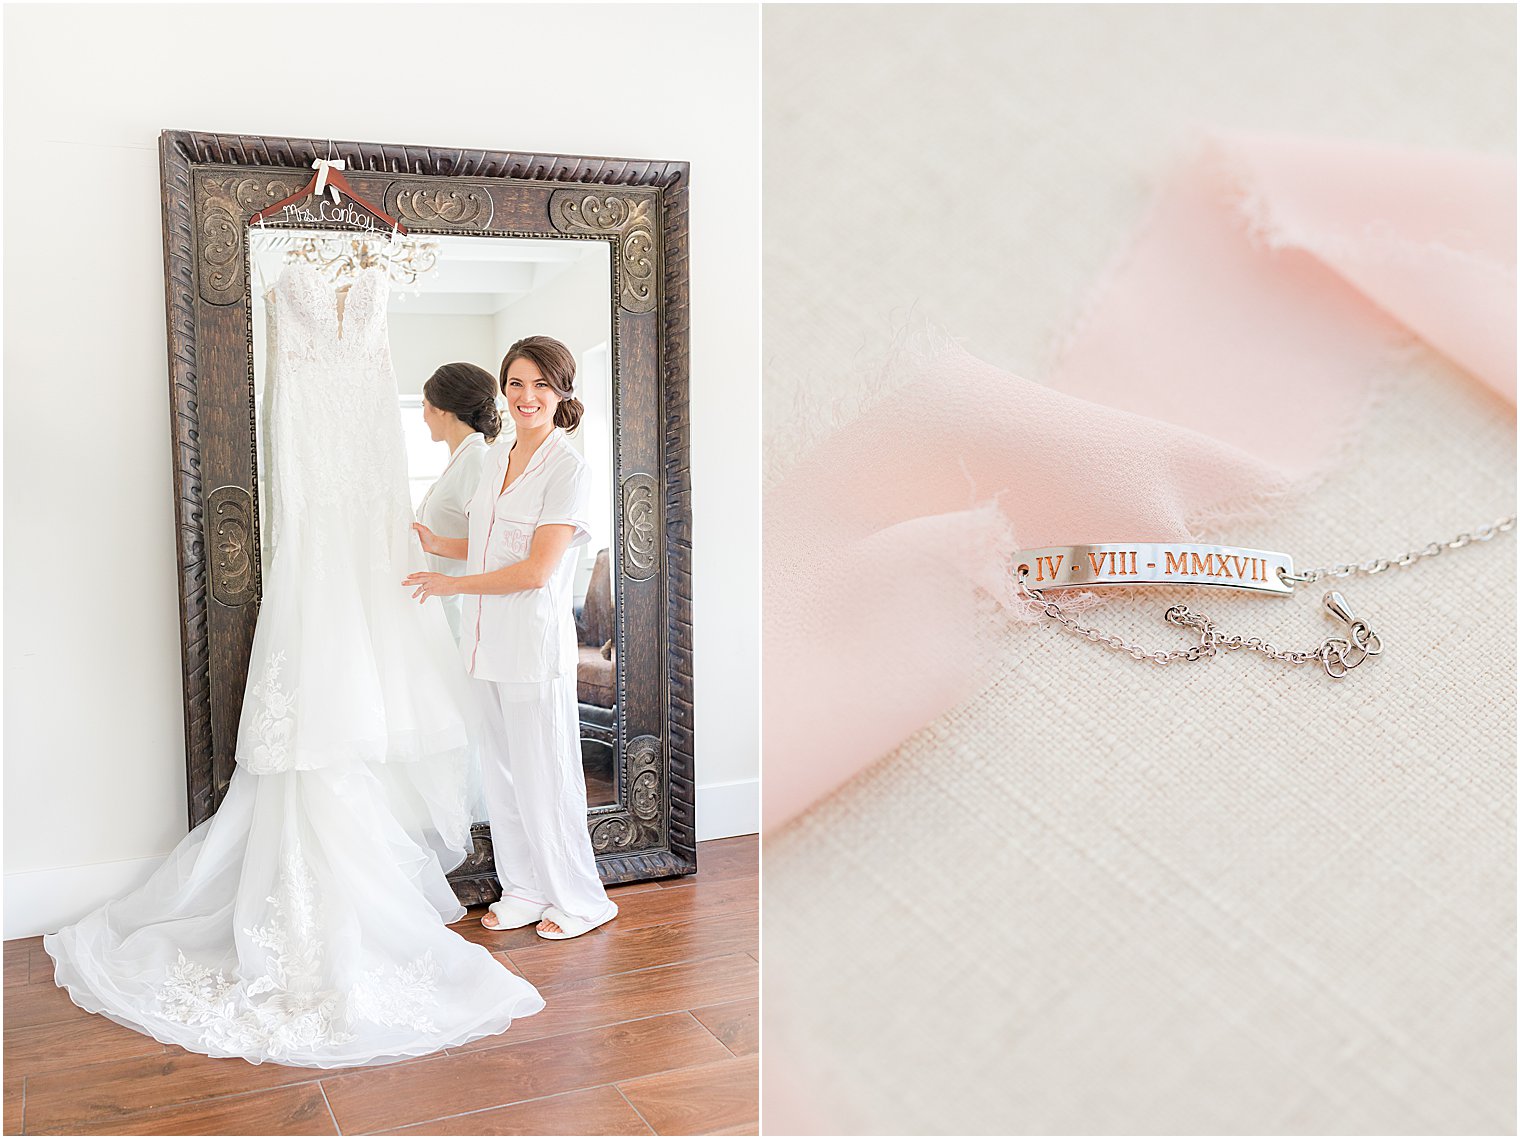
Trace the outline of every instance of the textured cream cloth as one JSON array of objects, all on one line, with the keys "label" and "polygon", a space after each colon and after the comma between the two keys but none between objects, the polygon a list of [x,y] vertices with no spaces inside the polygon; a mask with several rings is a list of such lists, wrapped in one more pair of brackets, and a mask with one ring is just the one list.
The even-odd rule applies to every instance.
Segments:
[{"label": "textured cream cloth", "polygon": [[[764,968],[767,1132],[803,1123],[862,1133],[1513,1133],[1515,1126],[1515,537],[1511,535],[1396,572],[1339,583],[1351,606],[1385,636],[1388,651],[1341,682],[1244,654],[1159,670],[1041,624],[1002,635],[996,680],[765,846]],[[792,408],[838,394],[914,308],[993,362],[1037,378],[1093,281],[1144,211],[1150,187],[1198,127],[1279,129],[1508,152],[1514,140],[1514,10],[1503,8],[801,8],[765,11],[767,438],[777,454],[795,445]],[[1511,512],[1516,488],[1510,411],[1431,353],[1391,362],[1380,399],[1324,484],[1217,538],[1292,553],[1301,565],[1391,555]],[[1118,597],[1089,616],[1149,648],[1184,643],[1160,615],[1175,596],[1234,630],[1305,648],[1332,632],[1313,586],[1288,599],[1158,590]],[[798,1116],[782,1093],[813,1092],[818,1114]]]}]

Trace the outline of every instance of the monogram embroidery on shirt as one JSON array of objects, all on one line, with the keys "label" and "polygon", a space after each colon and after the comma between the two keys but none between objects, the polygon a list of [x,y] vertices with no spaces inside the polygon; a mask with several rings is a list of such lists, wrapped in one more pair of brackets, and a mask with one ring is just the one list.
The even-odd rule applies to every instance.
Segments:
[{"label": "monogram embroidery on shirt", "polygon": [[527,556],[531,541],[531,534],[526,530],[513,526],[503,528],[501,545],[504,552],[511,560],[521,560]]}]

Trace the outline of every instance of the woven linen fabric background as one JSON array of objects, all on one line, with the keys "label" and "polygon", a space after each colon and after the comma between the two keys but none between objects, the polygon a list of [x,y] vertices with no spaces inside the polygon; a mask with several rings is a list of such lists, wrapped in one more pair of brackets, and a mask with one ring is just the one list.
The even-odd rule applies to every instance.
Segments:
[{"label": "woven linen fabric background", "polygon": [[[1161,670],[1040,624],[996,636],[993,681],[764,845],[766,1133],[1513,1133],[1515,1128],[1515,535],[1390,573],[1338,583],[1350,605],[1384,635],[1388,651],[1341,681],[1244,654]],[[1273,7],[767,7],[764,18],[766,444],[782,457],[815,430],[795,410],[852,393],[905,319],[924,317],[991,362],[1038,379],[1104,266],[1134,230],[1161,175],[1201,129],[1264,129],[1513,153],[1515,10],[1507,7]],[[1326,481],[1215,539],[1293,553],[1300,566],[1394,554],[1510,513],[1516,496],[1513,411],[1435,355],[1419,349],[1390,363],[1365,422]],[[1305,648],[1332,632],[1314,585],[1288,599],[1155,589],[1115,596],[1087,617],[1151,648],[1184,643],[1160,614],[1181,599],[1234,630]]]}]

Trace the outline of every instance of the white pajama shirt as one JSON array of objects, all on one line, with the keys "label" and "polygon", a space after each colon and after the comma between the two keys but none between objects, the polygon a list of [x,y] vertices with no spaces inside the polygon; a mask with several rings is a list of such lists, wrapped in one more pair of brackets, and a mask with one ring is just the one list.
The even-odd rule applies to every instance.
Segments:
[{"label": "white pajama shirt", "polygon": [[[489,448],[482,433],[474,432],[465,437],[454,450],[446,467],[421,500],[416,511],[417,520],[439,537],[458,539],[468,537],[467,507],[480,482],[482,468]],[[461,639],[463,596],[453,594],[440,599],[456,644]],[[466,562],[433,554],[425,554],[430,571],[457,576],[467,573]]]},{"label": "white pajama shirt", "polygon": [[608,901],[597,874],[586,823],[586,799],[576,694],[578,658],[573,613],[577,549],[589,540],[587,518],[591,489],[585,460],[571,448],[563,430],[556,428],[533,455],[524,471],[502,491],[511,443],[502,441],[488,450],[477,489],[468,502],[469,537],[466,574],[484,574],[526,559],[537,526],[557,524],[574,526],[574,538],[544,587],[497,595],[465,595],[460,650],[469,673],[478,680],[485,708],[480,774],[490,820],[496,868],[504,893],[535,904],[550,903],[571,916],[590,919],[602,913]]}]

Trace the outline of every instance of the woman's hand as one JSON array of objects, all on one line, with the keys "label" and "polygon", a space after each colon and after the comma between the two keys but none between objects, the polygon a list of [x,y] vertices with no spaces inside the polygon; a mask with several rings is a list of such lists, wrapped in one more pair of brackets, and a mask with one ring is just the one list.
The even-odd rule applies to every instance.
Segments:
[{"label": "woman's hand", "polygon": [[411,524],[418,537],[424,551],[430,554],[440,555],[441,551],[438,547],[438,537],[426,526],[419,522],[415,522]]},{"label": "woman's hand", "polygon": [[415,521],[412,526],[425,553],[458,561],[464,561],[468,555],[468,538],[447,538],[437,535],[426,526]]},{"label": "woman's hand", "polygon": [[457,591],[457,580],[454,576],[433,572],[416,572],[405,578],[402,583],[405,587],[414,587],[413,598],[418,599],[420,604],[430,597],[454,595]]}]

